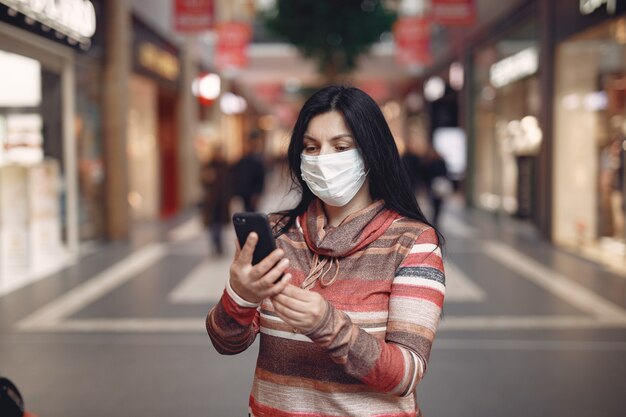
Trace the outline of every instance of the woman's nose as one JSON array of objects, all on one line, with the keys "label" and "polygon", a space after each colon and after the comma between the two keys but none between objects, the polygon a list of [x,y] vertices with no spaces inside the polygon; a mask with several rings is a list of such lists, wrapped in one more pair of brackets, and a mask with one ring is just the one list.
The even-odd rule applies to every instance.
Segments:
[{"label": "woman's nose", "polygon": [[320,148],[320,150],[319,155],[323,155],[327,154],[332,153],[332,147],[328,145],[322,145]]}]

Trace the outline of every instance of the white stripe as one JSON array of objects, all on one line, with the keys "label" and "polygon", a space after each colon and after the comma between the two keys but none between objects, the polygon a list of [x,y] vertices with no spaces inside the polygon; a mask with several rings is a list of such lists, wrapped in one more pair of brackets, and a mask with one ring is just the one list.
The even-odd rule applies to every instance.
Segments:
[{"label": "white stripe", "polygon": [[108,332],[117,333],[206,333],[204,322],[203,318],[189,319],[131,319],[95,319],[77,320],[71,319],[58,322],[53,322],[29,323],[20,325],[20,330],[28,332],[34,331],[43,332],[67,332],[90,333]]},{"label": "white stripe", "polygon": [[586,341],[564,340],[515,340],[511,339],[507,340],[497,339],[456,339],[438,338],[436,343],[437,349],[462,350],[514,350],[537,351],[541,350],[554,351],[626,351],[626,342],[602,341]]},{"label": "white stripe", "polygon": [[518,273],[550,293],[563,299],[579,309],[593,316],[621,321],[626,320],[626,312],[619,306],[599,296],[581,285],[532,259],[507,245],[500,243],[490,242],[484,244],[485,253],[508,268]]},{"label": "white stripe", "polygon": [[[27,325],[19,325],[19,330],[23,332],[62,332],[99,333],[104,332],[121,333],[191,333],[206,334],[203,318],[175,319],[130,319],[75,319],[60,321],[48,321],[34,322]],[[592,318],[581,316],[556,316],[550,317],[542,316],[484,317],[486,316],[464,317],[447,316],[440,322],[439,331],[468,330],[523,330],[546,329],[595,329],[626,328],[626,320],[622,321]],[[297,336],[308,339],[302,335]]]},{"label": "white stripe", "polygon": [[271,329],[264,327],[260,327],[260,332],[268,335],[280,338],[291,340],[301,341],[313,343],[311,339],[304,335],[303,334],[283,331]]},{"label": "white stripe", "polygon": [[[370,320],[374,320],[387,321],[388,317],[388,312],[381,312],[369,313],[357,312],[359,313],[351,312],[347,312],[343,311],[350,317],[351,320],[355,321]],[[261,317],[270,320],[283,323],[285,322],[279,317],[262,313],[261,312]]]},{"label": "white stripe", "polygon": [[412,351],[407,349],[412,358],[414,362],[414,367],[415,369],[413,377],[411,381],[411,385],[409,391],[408,390],[409,395],[414,391],[418,381],[418,375],[422,375],[422,362],[416,354]]},{"label": "white stripe", "polygon": [[447,261],[444,263],[446,287],[446,302],[483,302],[487,299],[485,292],[479,287],[458,267],[452,262]]},{"label": "white stripe", "polygon": [[422,287],[426,287],[434,289],[439,291],[445,295],[446,287],[442,284],[436,281],[429,279],[417,277],[407,276],[399,276],[393,279],[393,284],[398,284],[411,286]]},{"label": "white stripe", "polygon": [[463,317],[452,317],[446,316],[441,322],[439,326],[439,330],[518,330],[523,329],[527,330],[534,329],[583,329],[606,328],[622,328],[626,327],[626,319],[606,318],[600,318],[581,316],[485,316]]},{"label": "white stripe", "polygon": [[[230,260],[226,258],[216,260],[206,259],[199,263],[174,289],[168,296],[169,301],[173,303],[196,304],[213,304],[221,298],[228,281],[228,271]],[[171,246],[168,253],[172,254]]]},{"label": "white stripe", "polygon": [[387,328],[386,326],[382,326],[384,327],[366,328],[360,328],[363,330],[368,333],[386,332]]},{"label": "white stripe", "polygon": [[437,255],[441,257],[441,253],[439,247],[437,247],[437,245],[429,243],[425,243],[421,244],[414,244],[409,252],[413,254],[416,253],[428,253],[432,252]]},{"label": "white stripe", "polygon": [[228,294],[238,306],[245,308],[256,308],[261,305],[259,304],[261,303],[253,303],[246,300],[239,296],[232,288],[230,282],[230,280],[227,280],[226,285],[226,290]]},{"label": "white stripe", "polygon": [[388,318],[388,311],[364,312],[351,312],[343,310],[343,312],[347,314],[352,320],[375,320],[386,321]]},{"label": "white stripe", "polygon": [[260,317],[265,319],[274,321],[284,323],[284,322],[280,317],[269,315],[262,313],[261,312]]},{"label": "white stripe", "polygon": [[56,323],[84,308],[104,295],[128,281],[163,257],[166,253],[164,244],[151,244],[133,253],[89,280],[68,292],[26,317],[18,323],[18,327],[23,328],[44,323]]}]

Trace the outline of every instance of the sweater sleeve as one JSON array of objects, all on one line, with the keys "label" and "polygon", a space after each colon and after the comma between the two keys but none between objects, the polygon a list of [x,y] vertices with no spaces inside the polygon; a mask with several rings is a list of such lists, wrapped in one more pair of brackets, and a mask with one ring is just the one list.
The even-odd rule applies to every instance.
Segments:
[{"label": "sweater sleeve", "polygon": [[424,374],[442,309],[445,292],[445,284],[443,264],[436,234],[430,227],[418,236],[410,251],[397,270],[392,285],[389,304],[389,314],[385,340],[378,339],[353,324],[347,314],[335,308],[329,303],[326,315],[320,324],[306,335],[327,350],[333,361],[342,365],[347,373],[379,391],[401,396],[411,395]]},{"label": "sweater sleeve", "polygon": [[230,355],[239,353],[247,349],[254,341],[259,330],[259,314],[257,305],[246,301],[241,298],[227,285],[221,298],[219,303],[210,310],[206,319],[206,328],[209,336],[215,348],[219,353]]}]

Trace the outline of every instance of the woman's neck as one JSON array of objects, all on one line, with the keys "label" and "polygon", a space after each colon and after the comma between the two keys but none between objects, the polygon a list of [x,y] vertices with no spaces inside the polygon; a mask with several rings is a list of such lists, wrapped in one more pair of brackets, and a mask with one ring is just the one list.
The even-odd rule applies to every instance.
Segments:
[{"label": "woman's neck", "polygon": [[340,225],[343,220],[351,214],[363,209],[370,205],[373,201],[370,195],[369,190],[368,182],[366,181],[361,188],[349,203],[340,207],[332,206],[322,203],[328,220],[327,224],[331,227],[336,227]]}]

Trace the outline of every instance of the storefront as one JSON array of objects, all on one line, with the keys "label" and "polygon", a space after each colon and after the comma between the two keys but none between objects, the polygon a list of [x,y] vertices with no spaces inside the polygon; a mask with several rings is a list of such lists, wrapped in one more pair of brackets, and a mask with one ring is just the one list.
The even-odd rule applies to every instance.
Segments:
[{"label": "storefront", "polygon": [[138,220],[147,220],[171,216],[179,209],[178,192],[178,117],[177,113],[180,87],[181,67],[178,48],[159,35],[134,15],[133,20],[133,72],[130,79],[129,110],[127,138],[128,172],[129,189],[128,200],[131,212],[131,218]]},{"label": "storefront", "polygon": [[479,208],[499,214],[525,219],[532,219],[536,216],[537,206],[535,198],[539,181],[537,177],[537,160],[543,136],[539,121],[542,102],[539,84],[540,70],[539,63],[539,33],[536,4],[530,2],[525,8],[509,18],[471,49],[468,97],[468,131],[471,143],[470,166],[471,183],[468,191],[470,201]]},{"label": "storefront", "polygon": [[553,107],[554,117],[553,236],[556,243],[579,251],[592,258],[624,270],[626,255],[626,210],[624,165],[626,158],[626,3],[618,1],[596,2],[587,1],[575,2],[558,1],[556,6],[561,16],[555,29],[555,86]]},{"label": "storefront", "polygon": [[[88,198],[86,189],[89,185],[98,199],[97,189],[102,180],[102,170],[95,176],[93,170],[81,170],[86,155],[97,160],[99,136],[97,93],[87,87],[99,83],[78,75],[83,67],[97,68],[98,48],[92,48],[97,39],[97,1],[57,2],[54,8],[46,2],[1,0],[0,8],[0,294],[10,291],[62,267],[78,255],[80,239],[99,236],[102,213],[97,210],[83,213],[81,201]],[[96,224],[83,235],[80,226],[86,223]],[[79,102],[88,104],[77,109]]]}]

